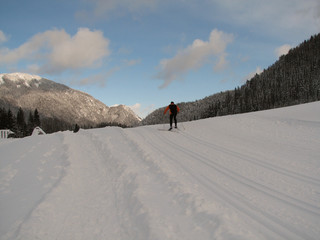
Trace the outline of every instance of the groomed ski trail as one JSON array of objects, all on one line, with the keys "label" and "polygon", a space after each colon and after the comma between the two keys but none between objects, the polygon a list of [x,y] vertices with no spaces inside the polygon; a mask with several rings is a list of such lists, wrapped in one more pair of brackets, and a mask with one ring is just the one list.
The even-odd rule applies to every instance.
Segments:
[{"label": "groomed ski trail", "polygon": [[20,227],[16,239],[114,239],[211,239],[221,232],[225,232],[224,226],[221,221],[226,213],[215,211],[211,214],[201,209],[201,200],[182,190],[177,178],[171,178],[163,167],[158,164],[158,160],[139,148],[132,138],[137,138],[141,135],[133,132],[129,133],[119,128],[109,128],[104,130],[82,131],[77,134],[65,134],[65,147],[67,151],[69,166],[65,169],[66,173],[56,188],[46,195],[46,199],[36,207],[30,216]]},{"label": "groomed ski trail", "polygon": [[[34,175],[32,182],[39,181],[36,189],[28,195],[20,196],[19,201],[27,203],[29,211],[15,213],[15,202],[4,202],[12,212],[12,222],[16,213],[16,221],[3,231],[0,239],[124,239],[158,240],[171,239],[227,239],[317,239],[320,234],[320,137],[320,117],[317,110],[320,104],[306,106],[210,119],[185,123],[185,129],[175,134],[165,131],[158,131],[159,126],[150,126],[127,129],[108,127],[103,129],[81,130],[76,134],[67,132],[0,144],[1,152],[7,156],[15,155],[19,161],[14,162],[6,161],[0,163],[8,165],[1,172],[1,196],[19,196],[19,186],[24,169],[28,170],[26,176]],[[307,112],[304,117],[296,113]],[[14,149],[21,144],[18,152]],[[31,146],[31,151],[23,151]],[[35,151],[36,147],[42,151]]]},{"label": "groomed ski trail", "polygon": [[[319,180],[308,176],[295,173],[268,163],[267,158],[253,156],[227,149],[226,148],[193,136],[186,131],[181,133],[179,137],[150,131],[146,128],[136,132],[141,138],[136,142],[141,143],[140,147],[158,156],[158,159],[163,157],[164,161],[157,161],[164,171],[173,178],[178,178],[183,190],[194,199],[195,203],[200,202],[202,211],[208,213],[223,209],[219,218],[211,216],[220,222],[230,221],[224,227],[234,225],[231,229],[222,231],[232,238],[237,236],[237,232],[249,225],[251,230],[248,234],[252,234],[260,239],[313,239],[305,232],[301,231],[298,226],[305,221],[298,216],[307,212],[308,218],[313,219],[313,228],[317,231],[318,227],[316,222],[320,215],[319,205],[313,191],[319,188]],[[314,205],[303,200],[307,196],[314,196]],[[283,185],[277,186],[278,181],[289,182],[288,186]],[[192,209],[197,209],[195,215],[200,211],[196,204]],[[289,218],[294,221],[289,223],[282,218]],[[298,188],[292,188],[296,181]],[[259,231],[263,232],[263,236],[259,236]],[[220,236],[217,231],[216,239]],[[143,139],[150,139],[144,143]],[[296,196],[290,191],[295,191]],[[296,229],[291,225],[296,224]],[[253,229],[259,230],[256,233]],[[228,216],[223,216],[225,212]]]}]

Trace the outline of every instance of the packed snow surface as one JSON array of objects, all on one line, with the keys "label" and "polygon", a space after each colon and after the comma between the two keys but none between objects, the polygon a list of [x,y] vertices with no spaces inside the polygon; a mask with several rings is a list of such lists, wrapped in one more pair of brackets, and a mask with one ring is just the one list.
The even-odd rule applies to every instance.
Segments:
[{"label": "packed snow surface", "polygon": [[179,130],[167,131],[168,126],[159,125],[125,129],[110,127],[102,129],[82,130],[78,133],[64,132],[15,140],[1,140],[0,145],[0,239],[86,239],[148,240],[185,239],[260,239],[320,239],[320,102],[297,106],[260,112],[215,118],[179,124]]}]

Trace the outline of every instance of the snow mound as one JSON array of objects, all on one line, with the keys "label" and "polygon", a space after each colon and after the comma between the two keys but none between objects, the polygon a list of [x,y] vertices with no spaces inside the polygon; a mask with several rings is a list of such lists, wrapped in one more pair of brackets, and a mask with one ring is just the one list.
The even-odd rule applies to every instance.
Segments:
[{"label": "snow mound", "polygon": [[32,133],[32,137],[33,136],[45,135],[46,133],[39,127],[35,127]]},{"label": "snow mound", "polygon": [[117,239],[122,240],[211,239],[299,239],[318,240],[320,235],[320,101],[298,106],[239,115],[220,117],[185,123],[179,123],[177,132],[159,131],[169,127],[161,125],[149,126],[127,129],[112,127],[101,129],[81,130],[77,133],[63,132],[36,137],[30,137],[18,140],[0,140],[0,239]]}]

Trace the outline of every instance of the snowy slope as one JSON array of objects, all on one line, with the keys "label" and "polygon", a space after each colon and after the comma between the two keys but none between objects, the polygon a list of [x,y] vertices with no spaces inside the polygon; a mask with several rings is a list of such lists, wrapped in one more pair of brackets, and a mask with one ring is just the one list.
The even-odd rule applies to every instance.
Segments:
[{"label": "snowy slope", "polygon": [[78,133],[66,132],[17,140],[0,141],[0,239],[160,239],[308,239],[320,239],[320,102],[303,105],[261,112],[216,118],[180,124],[180,130],[175,132],[164,131],[168,126],[159,125],[127,129],[109,127],[104,129],[82,130]]}]

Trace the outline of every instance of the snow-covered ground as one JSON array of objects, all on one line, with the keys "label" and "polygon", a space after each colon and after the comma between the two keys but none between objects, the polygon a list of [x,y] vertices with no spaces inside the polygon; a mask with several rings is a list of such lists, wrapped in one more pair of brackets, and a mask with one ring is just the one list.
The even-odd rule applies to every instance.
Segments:
[{"label": "snow-covered ground", "polygon": [[320,235],[320,102],[302,105],[267,111],[208,119],[180,124],[180,130],[173,132],[164,131],[168,126],[160,125],[126,129],[111,127],[102,129],[82,130],[78,133],[64,132],[42,136],[30,137],[18,140],[0,140],[0,239],[67,239],[158,240],[173,239],[247,239],[313,239],[318,240]]}]

